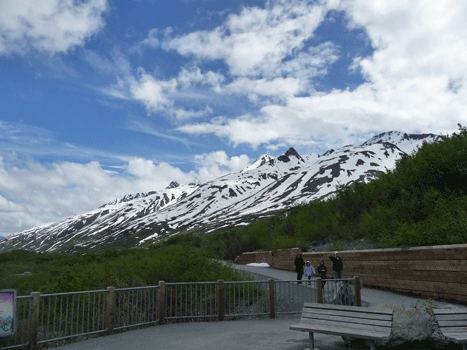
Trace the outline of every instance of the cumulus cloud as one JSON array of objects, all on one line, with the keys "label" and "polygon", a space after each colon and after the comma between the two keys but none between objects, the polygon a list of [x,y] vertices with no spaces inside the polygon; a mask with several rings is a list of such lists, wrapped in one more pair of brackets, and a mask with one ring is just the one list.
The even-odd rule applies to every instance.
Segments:
[{"label": "cumulus cloud", "polygon": [[163,110],[172,105],[172,101],[167,96],[168,93],[175,91],[178,82],[174,79],[167,81],[158,80],[150,74],[145,72],[141,67],[139,70],[139,79],[131,82],[130,92],[135,99],[140,101],[145,105],[147,110],[151,112],[157,112]]},{"label": "cumulus cloud", "polygon": [[249,144],[256,149],[259,145],[268,143],[272,140],[277,140],[284,131],[279,128],[282,126],[288,126],[286,121],[281,122],[273,128],[273,123],[266,119],[262,119],[248,114],[241,117],[235,118],[217,117],[206,123],[187,124],[178,128],[179,131],[194,135],[205,134],[213,134],[218,137],[227,139],[236,146],[243,143]]},{"label": "cumulus cloud", "polygon": [[0,30],[2,34],[0,38],[0,54],[24,54],[32,48],[41,52],[46,52],[51,54],[67,52],[77,46],[82,46],[86,40],[103,28],[104,24],[103,14],[108,10],[107,0],[89,0],[85,1],[63,0],[43,0],[39,1],[31,0],[1,0],[0,5]]},{"label": "cumulus cloud", "polygon": [[246,155],[236,156],[229,158],[224,151],[218,151],[212,153],[199,155],[195,156],[195,161],[198,166],[198,178],[203,182],[205,182],[213,179],[219,177],[228,173],[237,172],[247,167],[250,163],[250,158]]},{"label": "cumulus cloud", "polygon": [[165,49],[174,50],[183,55],[205,60],[222,60],[226,62],[233,76],[276,76],[276,70],[281,69],[281,62],[285,57],[293,55],[293,50],[302,48],[304,41],[312,36],[314,31],[323,20],[327,10],[325,6],[313,5],[313,1],[281,1],[267,2],[264,9],[256,7],[243,8],[240,14],[231,14],[223,25],[218,27],[211,31],[198,31],[166,40],[161,44]]},{"label": "cumulus cloud", "polygon": [[[328,66],[338,59],[338,47],[329,41],[303,50],[304,42],[313,37],[313,32],[321,23],[329,7],[314,4],[310,1],[278,1],[267,2],[265,8],[253,7],[245,8],[238,14],[233,14],[228,17],[224,24],[210,31],[199,31],[173,37],[170,27],[164,31],[157,29],[150,30],[147,38],[141,41],[136,47],[148,47],[155,49],[175,50],[181,55],[194,57],[201,64],[219,60],[227,65],[229,71],[222,73],[209,70],[203,71],[198,65],[190,65],[181,68],[178,75],[169,81],[161,81],[147,73],[141,74],[139,79],[132,79],[131,94],[135,100],[142,102],[149,113],[165,112],[177,120],[182,120],[209,115],[209,108],[188,109],[182,105],[191,92],[202,89],[205,94],[208,89],[217,97],[217,101],[228,95],[238,95],[245,96],[255,103],[264,104],[263,98],[275,100],[281,100],[313,89],[310,83],[312,78],[326,74]],[[107,89],[114,97],[125,96],[120,89]],[[165,90],[170,86],[170,94]]]},{"label": "cumulus cloud", "polygon": [[[409,131],[448,133],[454,131],[458,122],[466,123],[465,106],[467,102],[467,60],[466,23],[467,5],[464,1],[379,1],[349,0],[333,4],[335,10],[345,13],[349,30],[359,29],[365,32],[374,52],[367,57],[354,57],[348,68],[349,74],[360,72],[366,81],[354,89],[336,90],[321,92],[314,89],[313,77],[327,74],[327,70],[338,58],[340,48],[331,42],[297,52],[294,60],[280,59],[288,51],[280,39],[269,42],[277,56],[266,51],[262,54],[252,51],[252,60],[248,63],[238,58],[242,53],[229,56],[236,47],[249,42],[240,40],[241,34],[252,31],[258,34],[258,25],[270,29],[271,21],[267,20],[267,10],[246,10],[240,15],[232,15],[224,25],[211,32],[196,32],[173,40],[169,46],[182,54],[208,59],[224,59],[234,74],[243,75],[226,86],[233,92],[241,91],[249,92],[253,100],[260,100],[263,105],[257,112],[229,117],[217,117],[202,123],[184,124],[178,130],[191,134],[212,134],[227,139],[235,145],[244,143],[255,147],[284,142],[294,146],[320,140],[327,140],[324,147],[363,141],[370,133],[402,129]],[[321,20],[324,7],[304,12],[288,22],[314,14],[317,23]],[[316,24],[300,31],[296,40],[284,35],[291,47],[299,47],[301,34],[312,32]],[[256,77],[264,67],[283,76],[273,78]],[[274,100],[260,99],[274,93],[283,98]],[[304,77],[299,74],[309,60],[316,60],[304,72]],[[283,14],[287,7],[281,2],[276,2],[280,8]],[[257,18],[257,24],[247,20]]]}]

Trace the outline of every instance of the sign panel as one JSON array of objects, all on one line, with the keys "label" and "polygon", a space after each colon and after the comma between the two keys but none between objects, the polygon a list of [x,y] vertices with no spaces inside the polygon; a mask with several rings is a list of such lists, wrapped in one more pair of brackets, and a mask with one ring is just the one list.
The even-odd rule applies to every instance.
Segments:
[{"label": "sign panel", "polygon": [[3,337],[15,335],[16,331],[16,290],[0,290],[0,337]]}]

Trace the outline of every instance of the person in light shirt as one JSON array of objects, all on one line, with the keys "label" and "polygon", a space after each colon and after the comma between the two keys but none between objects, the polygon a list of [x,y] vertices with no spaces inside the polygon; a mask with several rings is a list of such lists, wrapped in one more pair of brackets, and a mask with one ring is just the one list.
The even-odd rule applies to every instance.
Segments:
[{"label": "person in light shirt", "polygon": [[311,285],[311,277],[315,275],[316,274],[315,270],[311,264],[310,261],[307,261],[304,270],[304,275],[308,277],[308,285]]}]

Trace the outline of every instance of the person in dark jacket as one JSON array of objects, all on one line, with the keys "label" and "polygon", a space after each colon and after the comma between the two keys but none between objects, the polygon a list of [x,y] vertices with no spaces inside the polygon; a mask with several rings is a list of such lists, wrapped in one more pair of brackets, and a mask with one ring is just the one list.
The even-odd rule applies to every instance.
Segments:
[{"label": "person in dark jacket", "polygon": [[304,260],[301,254],[297,254],[294,262],[296,273],[297,271],[297,280],[299,281],[298,284],[301,284],[302,277],[303,273],[303,269],[305,264]]},{"label": "person in dark jacket", "polygon": [[324,264],[324,260],[321,260],[319,265],[317,269],[317,271],[319,275],[322,280],[322,286],[323,288],[326,283],[325,278],[326,280],[326,275],[327,269],[325,265]]},{"label": "person in dark jacket", "polygon": [[336,279],[340,279],[342,278],[343,262],[339,255],[337,251],[336,250],[334,258],[333,256],[329,256],[329,258],[333,263],[333,278]]}]

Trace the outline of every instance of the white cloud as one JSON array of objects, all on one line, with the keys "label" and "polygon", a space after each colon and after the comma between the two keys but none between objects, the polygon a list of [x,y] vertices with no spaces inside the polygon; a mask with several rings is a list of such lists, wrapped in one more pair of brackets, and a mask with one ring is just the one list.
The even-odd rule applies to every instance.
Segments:
[{"label": "white cloud", "polygon": [[[465,20],[467,5],[466,1],[380,1],[350,0],[343,1],[340,10],[346,10],[350,28],[361,28],[367,33],[374,50],[372,56],[355,58],[349,68],[349,73],[360,71],[367,81],[353,90],[334,90],[330,92],[318,92],[312,88],[313,76],[326,74],[327,68],[337,59],[336,48],[333,43],[326,43],[308,55],[308,59],[317,61],[310,65],[309,77],[300,77],[300,69],[305,67],[306,51],[297,52],[295,60],[278,62],[276,72],[287,75],[288,79],[279,78],[267,80],[251,76],[234,80],[228,87],[232,92],[243,91],[258,101],[258,96],[272,96],[274,92],[284,98],[269,101],[260,99],[263,105],[259,112],[227,118],[214,118],[207,122],[181,126],[178,130],[191,134],[212,134],[227,139],[235,145],[243,143],[256,147],[262,144],[270,146],[274,143],[287,143],[294,146],[320,140],[327,140],[325,144],[330,147],[362,141],[362,135],[390,130],[418,131],[440,133],[449,133],[457,129],[457,123],[466,124],[465,107],[467,103],[467,40],[467,24]],[[254,24],[242,25],[250,13],[245,12],[238,16],[232,16],[227,24],[213,32],[189,34],[190,39],[200,47],[192,48],[184,41],[188,36],[175,39],[174,45],[181,53],[210,58],[222,56],[203,54],[204,45],[217,43],[210,37],[221,38],[220,43],[235,39],[235,30],[230,37],[218,35],[222,28],[231,28],[233,19],[238,22],[235,28],[255,28]],[[239,69],[226,58],[232,71],[239,73]],[[265,56],[258,55],[267,68],[274,59],[268,63]],[[253,63],[248,67],[250,73],[259,71]],[[201,34],[205,36],[204,40],[197,40]],[[259,16],[258,25],[264,23]]]},{"label": "white cloud", "polygon": [[281,130],[281,126],[287,126],[287,122],[283,121],[277,127],[268,120],[254,117],[250,115],[246,115],[233,119],[222,117],[214,118],[208,123],[187,124],[178,128],[179,131],[191,134],[206,134],[210,133],[222,138],[227,138],[236,146],[243,143],[250,144],[253,148],[257,148],[261,144],[266,144],[273,140],[279,139],[285,130]]},{"label": "white cloud", "polygon": [[203,73],[199,67],[193,66],[191,67],[186,67],[182,68],[177,79],[178,83],[185,89],[198,85],[204,86],[208,86],[212,87],[214,91],[219,91],[221,85],[225,79],[225,78],[222,74],[210,71]]},{"label": "white cloud", "polygon": [[122,166],[123,172],[106,171],[99,162],[94,161],[84,164],[69,162],[57,162],[44,165],[31,158],[25,159],[19,159],[15,154],[3,152],[4,158],[0,157],[0,234],[4,235],[20,231],[32,227],[61,220],[69,216],[96,209],[103,204],[124,196],[124,195],[163,189],[172,181],[176,181],[182,184],[187,184],[196,179],[204,182],[233,171],[238,171],[249,165],[249,158],[245,155],[229,158],[221,151],[194,157],[194,161],[197,168],[197,172],[192,171],[187,173],[165,162],[157,163],[153,161],[137,157],[127,159],[126,165]]},{"label": "white cloud", "polygon": [[203,110],[193,111],[195,110],[187,110],[180,108],[174,108],[169,111],[169,113],[175,117],[175,119],[183,121],[188,119],[199,118],[208,115],[212,114],[212,110],[209,106],[205,106],[207,107]]},{"label": "white cloud", "polygon": [[103,28],[104,24],[103,14],[108,10],[107,0],[89,0],[85,1],[63,0],[43,0],[39,1],[33,0],[1,0],[0,5],[0,32],[0,55],[14,53],[23,54],[31,48],[52,54],[60,52],[66,52],[77,46],[82,46],[86,40]]},{"label": "white cloud", "polygon": [[9,213],[21,211],[23,208],[19,205],[7,200],[7,199],[0,195],[0,211],[2,212]]},{"label": "white cloud", "polygon": [[148,111],[154,113],[163,110],[172,105],[173,102],[167,96],[168,93],[174,92],[177,86],[177,81],[174,79],[167,81],[158,80],[151,75],[147,73],[141,68],[139,70],[139,80],[132,80],[131,83],[130,91],[134,99],[141,101],[145,106]]},{"label": "white cloud", "polygon": [[129,160],[124,173],[115,173],[111,174],[103,169],[100,163],[95,161],[84,164],[69,162],[58,162],[46,165],[41,164],[32,159],[24,160],[16,158],[14,154],[6,154],[8,158],[8,163],[0,159],[0,215],[0,233],[14,228],[19,231],[32,226],[57,221],[71,215],[95,209],[105,203],[130,193],[145,192],[165,188],[173,179],[183,182],[194,177],[183,173],[179,170],[163,163],[155,165],[150,161],[143,161],[137,158]]},{"label": "white cloud", "polygon": [[232,172],[238,172],[246,167],[250,164],[250,158],[246,155],[236,156],[229,158],[224,151],[211,152],[212,153],[195,156],[195,162],[198,163],[198,178],[201,182],[205,182]]},{"label": "white cloud", "polygon": [[293,78],[285,78],[279,77],[271,80],[265,79],[251,79],[242,77],[237,79],[236,79],[231,83],[224,87],[222,91],[224,93],[248,95],[250,99],[254,101],[260,98],[257,96],[266,97],[275,97],[279,99],[286,99],[302,92],[305,86],[304,82],[299,79]]},{"label": "white cloud", "polygon": [[276,76],[276,70],[280,68],[283,59],[294,54],[294,49],[301,49],[305,40],[309,39],[324,18],[327,9],[323,6],[315,5],[310,1],[283,1],[267,2],[265,10],[257,7],[243,8],[240,14],[231,14],[223,25],[218,27],[211,31],[198,31],[170,39],[166,39],[162,45],[166,49],[176,50],[179,54],[206,60],[225,60],[233,76]]}]

